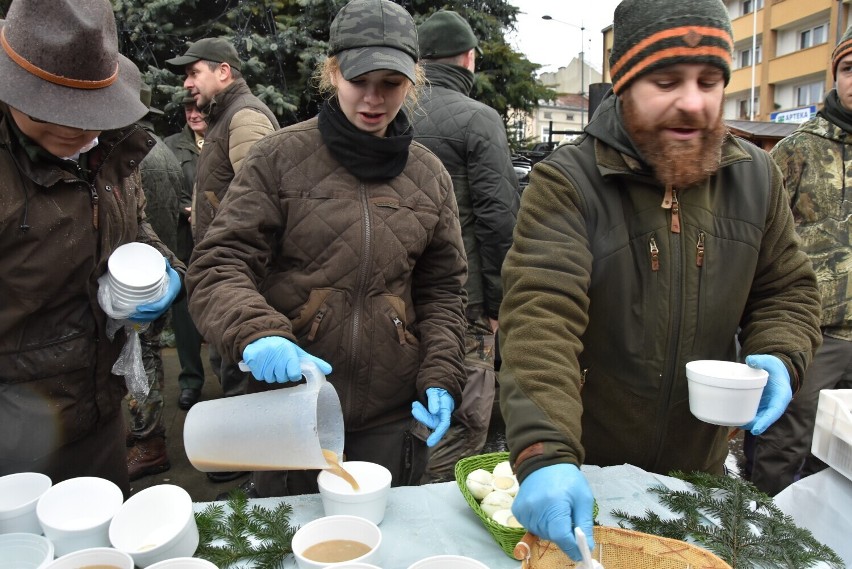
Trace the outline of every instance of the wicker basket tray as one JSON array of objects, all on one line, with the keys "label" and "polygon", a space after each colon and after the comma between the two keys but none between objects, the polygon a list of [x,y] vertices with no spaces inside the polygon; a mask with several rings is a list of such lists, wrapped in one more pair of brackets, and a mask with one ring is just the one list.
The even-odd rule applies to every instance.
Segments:
[{"label": "wicker basket tray", "polygon": [[478,455],[462,459],[457,462],[455,468],[455,477],[460,490],[465,499],[471,508],[481,520],[486,528],[498,544],[508,556],[513,557],[514,548],[527,532],[522,528],[509,528],[492,520],[481,508],[475,497],[471,494],[466,485],[467,476],[474,470],[481,468],[491,472],[497,464],[509,458],[509,452],[498,452],[488,454]]},{"label": "wicker basket tray", "polygon": [[[606,569],[732,569],[727,563],[710,552],[702,548],[679,540],[671,539],[620,528],[598,526],[594,528],[595,549],[592,556],[602,563]],[[575,563],[551,542],[540,539],[530,534],[525,534],[517,545],[514,557],[522,562],[522,569],[567,569],[575,567]]]}]

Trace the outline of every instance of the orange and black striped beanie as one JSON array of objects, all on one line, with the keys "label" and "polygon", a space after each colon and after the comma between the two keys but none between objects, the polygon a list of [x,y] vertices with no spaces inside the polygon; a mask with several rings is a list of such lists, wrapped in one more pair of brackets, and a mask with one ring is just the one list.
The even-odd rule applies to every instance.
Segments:
[{"label": "orange and black striped beanie", "polygon": [[852,25],[846,29],[846,30],[840,41],[832,52],[832,70],[834,79],[836,80],[836,76],[837,68],[841,59],[852,52]]},{"label": "orange and black striped beanie", "polygon": [[717,66],[723,70],[726,86],[730,79],[733,43],[733,37],[730,19],[725,5],[719,0],[624,0],[615,9],[613,25],[614,43],[610,57],[610,72],[615,93],[620,94],[638,77],[663,67],[679,63],[705,63]]}]

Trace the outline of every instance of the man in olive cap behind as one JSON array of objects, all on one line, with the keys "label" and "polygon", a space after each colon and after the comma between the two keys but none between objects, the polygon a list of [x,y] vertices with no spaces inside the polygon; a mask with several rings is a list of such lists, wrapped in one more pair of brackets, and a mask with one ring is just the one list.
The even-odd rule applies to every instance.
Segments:
[{"label": "man in olive cap behind", "polygon": [[[184,55],[166,61],[169,65],[183,70],[186,76],[183,86],[195,100],[198,107],[206,116],[208,124],[204,145],[197,163],[192,212],[193,235],[196,244],[203,238],[231,182],[240,169],[244,158],[255,142],[279,128],[278,121],[265,104],[252,94],[240,71],[242,63],[233,44],[225,38],[204,38],[190,45]],[[248,374],[239,370],[236,364],[219,354],[213,346],[218,342],[208,342],[210,360],[226,396],[238,395],[244,392]],[[181,390],[180,405],[189,409],[200,396],[200,389],[186,388]],[[233,480],[239,473],[209,473],[208,477],[215,482]]]},{"label": "man in olive cap behind", "polygon": [[820,342],[820,297],[811,263],[799,242],[779,169],[766,152],[727,133],[722,117],[724,89],[730,77],[733,42],[729,13],[721,0],[625,0],[616,8],[613,21],[614,41],[610,60],[613,85],[579,138],[558,148],[534,168],[521,205],[513,243],[503,266],[504,300],[500,310],[500,398],[512,464],[521,484],[511,510],[529,532],[554,542],[576,561],[581,557],[572,531],[578,526],[591,537],[594,497],[579,467],[584,463],[602,466],[630,464],[663,475],[673,470],[723,473],[730,427],[706,423],[691,415],[685,367],[692,360],[737,360],[737,337],[746,364],[769,373],[756,417],[740,428],[759,435],[782,415]]},{"label": "man in olive cap behind", "polygon": [[467,21],[456,12],[443,10],[434,13],[417,28],[420,51],[429,85],[420,98],[421,110],[413,114],[415,140],[425,145],[439,157],[451,175],[458,206],[469,270],[467,282],[466,381],[462,403],[454,414],[454,423],[447,435],[430,452],[425,481],[452,480],[455,464],[459,459],[481,452],[487,437],[495,397],[494,342],[502,296],[500,270],[506,253],[510,247],[519,203],[518,181],[511,163],[511,155],[503,122],[496,111],[468,96],[473,86],[476,55],[481,52],[477,39]]},{"label": "man in olive cap behind", "polygon": [[139,323],[154,321],[163,314],[182,289],[181,277],[184,267],[158,237],[148,222],[138,165],[154,145],[154,139],[134,123],[149,111],[140,100],[140,74],[132,62],[119,54],[115,20],[110,4],[102,0],[13,0],[0,27],[0,75],[0,232],[0,257],[4,262],[0,281],[0,476],[25,471],[44,472],[54,484],[73,477],[94,476],[111,480],[129,495],[122,399],[126,392],[125,378],[110,373],[127,339],[123,327],[112,338],[107,331],[108,317],[98,302],[99,278],[106,273],[108,256],[121,245],[137,241],[154,246],[166,259],[169,289],[159,301],[138,307],[131,317]]}]

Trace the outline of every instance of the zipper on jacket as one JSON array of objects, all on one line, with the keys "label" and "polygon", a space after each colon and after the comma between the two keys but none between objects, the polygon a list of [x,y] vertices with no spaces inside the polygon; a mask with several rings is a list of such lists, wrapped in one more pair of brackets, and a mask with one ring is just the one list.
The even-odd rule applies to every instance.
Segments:
[{"label": "zipper on jacket", "polygon": [[650,239],[650,252],[651,270],[655,272],[660,270],[659,249],[656,242],[654,234]]},{"label": "zipper on jacket", "polygon": [[404,330],[403,323],[400,318],[396,315],[392,316],[392,321],[395,327],[398,336],[399,344],[405,346],[406,342]]},{"label": "zipper on jacket", "polygon": [[325,316],[325,310],[321,308],[316,314],[312,322],[307,338],[308,341],[313,341]]},{"label": "zipper on jacket", "polygon": [[89,183],[90,195],[93,213],[92,221],[94,229],[98,230],[99,224],[99,196],[96,188],[93,184]]},{"label": "zipper on jacket", "polygon": [[663,208],[671,210],[671,233],[680,233],[681,229],[679,213],[679,204],[677,196],[677,190],[670,185],[667,185],[662,204],[661,204]]},{"label": "zipper on jacket", "polygon": [[347,408],[344,412],[344,416],[349,416],[352,411],[351,406],[355,399],[353,394],[357,387],[357,383],[354,379],[359,355],[360,339],[360,321],[362,316],[365,291],[367,283],[368,271],[371,258],[372,230],[369,203],[367,197],[367,189],[363,183],[359,183],[359,191],[363,230],[362,243],[362,248],[353,304],[352,328],[350,336],[350,354],[347,375],[353,376],[353,381],[348,382]]},{"label": "zipper on jacket", "polygon": [[704,264],[705,248],[704,244],[705,240],[705,235],[703,231],[699,231],[696,247],[696,267],[703,267]]}]

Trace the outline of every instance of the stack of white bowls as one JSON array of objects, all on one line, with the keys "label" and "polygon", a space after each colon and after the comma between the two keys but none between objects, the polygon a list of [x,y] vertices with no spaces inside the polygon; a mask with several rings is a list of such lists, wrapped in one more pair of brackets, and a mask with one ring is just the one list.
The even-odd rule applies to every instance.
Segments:
[{"label": "stack of white bowls", "polygon": [[160,299],[163,295],[167,277],[165,260],[162,254],[152,246],[143,243],[133,242],[118,247],[110,256],[108,260],[108,282],[112,296],[112,305],[115,310],[121,312],[133,312],[138,305],[147,304]]}]

